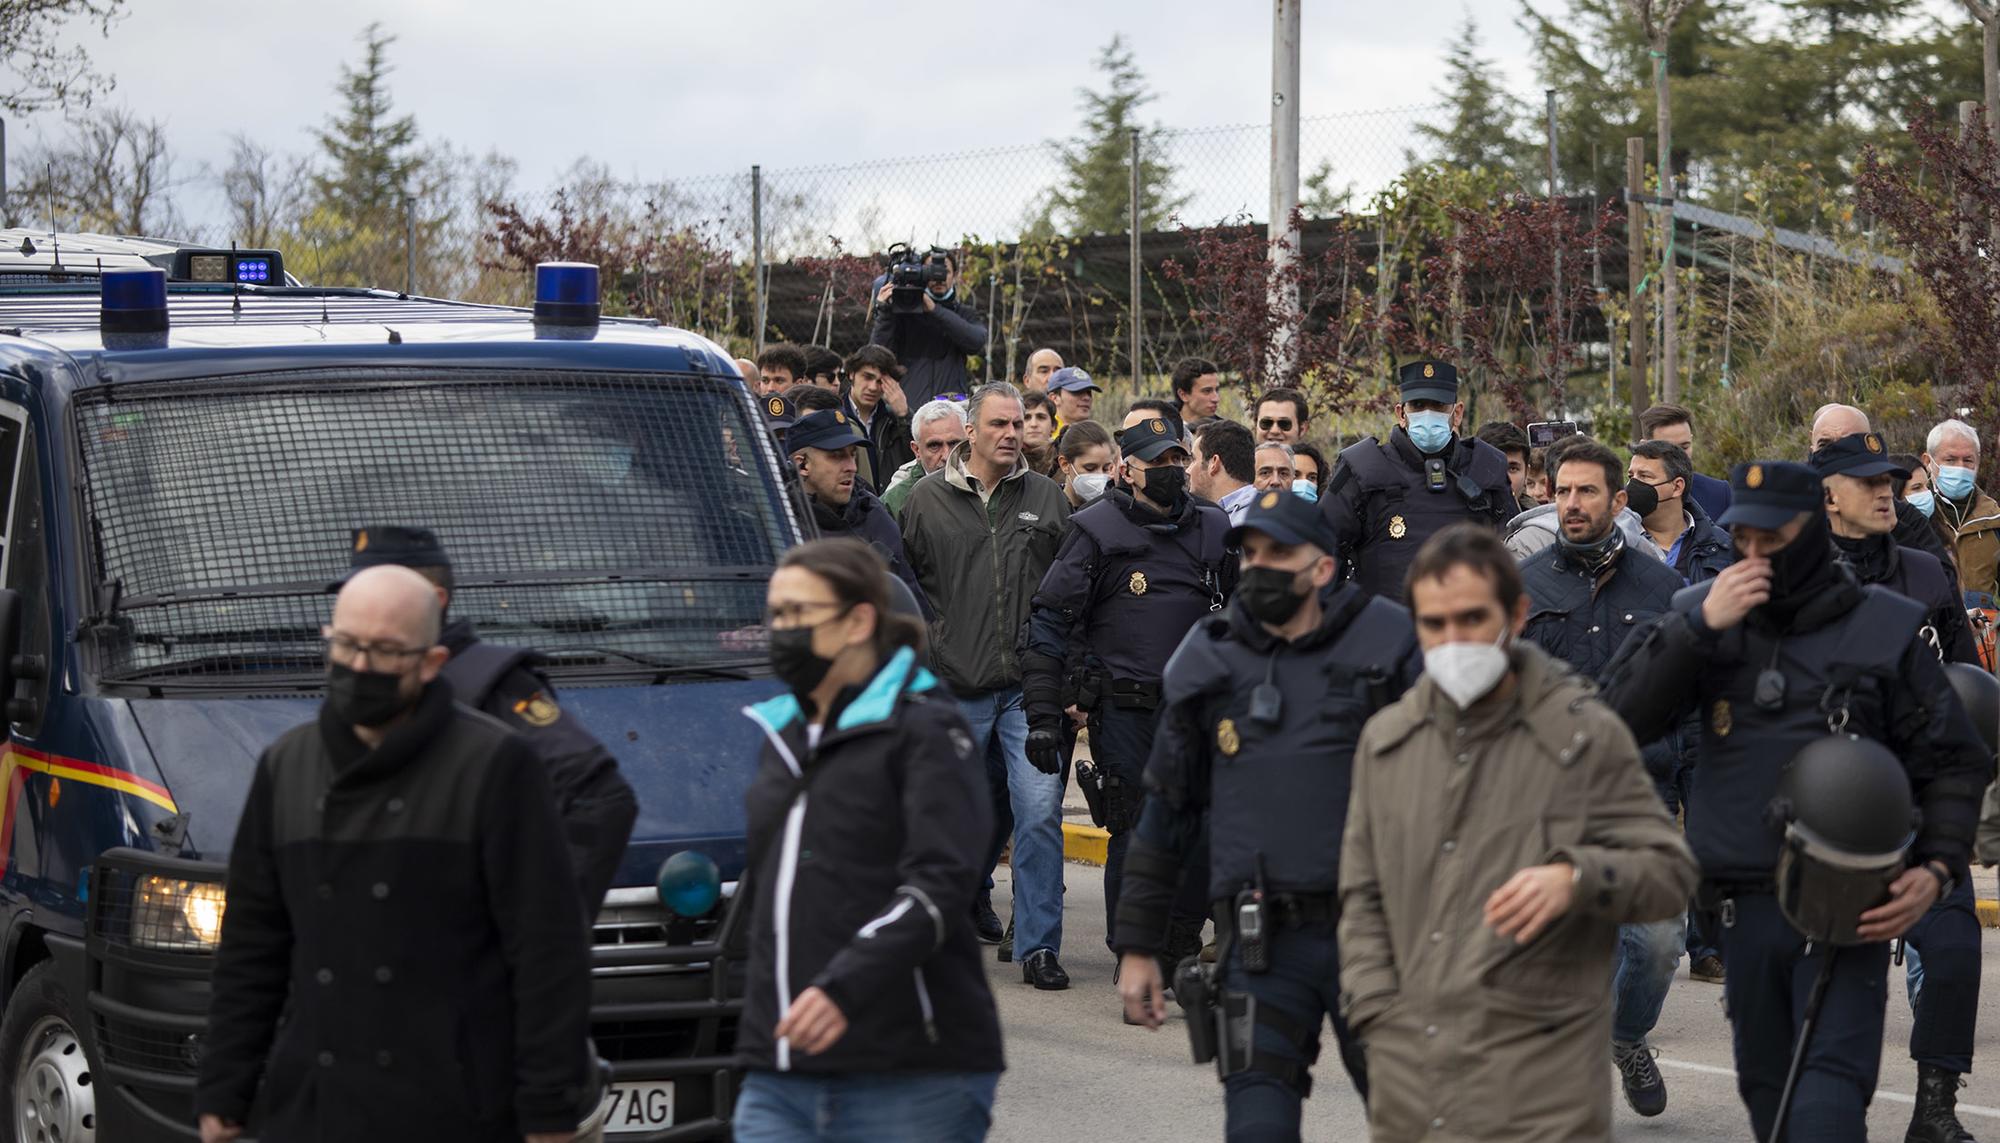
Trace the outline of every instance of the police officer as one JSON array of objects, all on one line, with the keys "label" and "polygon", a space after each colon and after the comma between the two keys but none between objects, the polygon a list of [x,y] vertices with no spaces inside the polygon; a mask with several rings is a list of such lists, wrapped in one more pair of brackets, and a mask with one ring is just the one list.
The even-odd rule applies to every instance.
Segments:
[{"label": "police officer", "polygon": [[[1129,1018],[1156,1028],[1165,1016],[1161,967],[1170,908],[1207,814],[1211,849],[1207,891],[1227,949],[1220,991],[1256,999],[1229,1029],[1237,1039],[1220,1054],[1230,1139],[1297,1139],[1323,1018],[1331,1015],[1342,1058],[1358,1092],[1367,1095],[1366,1065],[1338,1010],[1338,871],[1355,744],[1368,717],[1412,686],[1423,665],[1408,611],[1350,585],[1334,589],[1333,541],[1314,504],[1288,491],[1260,493],[1228,539],[1244,553],[1239,587],[1227,611],[1198,621],[1166,668],[1160,726],[1145,774],[1149,794],[1126,861],[1114,943],[1121,955],[1120,987]],[[1191,1008],[1189,1019],[1211,1028],[1211,1013]]]},{"label": "police officer", "polygon": [[1715,579],[1677,594],[1673,609],[1629,641],[1607,670],[1603,694],[1641,742],[1657,738],[1691,709],[1704,721],[1687,819],[1688,839],[1703,868],[1702,906],[1715,914],[1728,971],[1725,988],[1741,1095],[1759,1139],[1770,1137],[1804,998],[1829,949],[1811,944],[1787,923],[1773,895],[1779,837],[1765,817],[1787,763],[1806,746],[1829,735],[1854,734],[1883,743],[1901,759],[1922,815],[1908,868],[1894,879],[1886,902],[1860,915],[1860,946],[1840,949],[1791,1112],[1790,1137],[1835,1142],[1864,1140],[1866,1111],[1881,1061],[1888,940],[1901,936],[1964,877],[1980,793],[1992,776],[1993,764],[1922,632],[1925,608],[1879,586],[1863,586],[1836,554],[1829,536],[1822,477],[1804,465],[1759,460],[1732,472],[1732,505],[1719,522],[1730,528],[1738,560]]},{"label": "police officer", "polygon": [[[1185,486],[1189,453],[1175,427],[1160,416],[1133,423],[1118,436],[1124,484],[1070,517],[1072,527],[1032,602],[1023,668],[1029,759],[1046,773],[1058,773],[1062,760],[1065,662],[1073,645],[1082,648],[1082,673],[1074,704],[1087,712],[1093,764],[1102,790],[1103,824],[1110,834],[1105,871],[1107,945],[1113,931],[1125,854],[1141,807],[1141,777],[1153,743],[1163,672],[1171,654],[1195,622],[1223,608],[1235,577],[1226,555],[1227,516],[1217,507],[1194,504]],[[1185,882],[1171,952],[1199,942],[1205,887],[1192,875]]]},{"label": "police officer", "polygon": [[1402,602],[1406,568],[1423,542],[1450,524],[1472,519],[1501,529],[1516,512],[1505,454],[1486,442],[1457,435],[1464,415],[1455,368],[1444,362],[1418,361],[1400,370],[1400,399],[1395,407],[1398,425],[1386,443],[1369,436],[1342,451],[1321,507],[1339,547],[1337,554],[1344,575],[1366,591]]},{"label": "police officer", "polygon": [[[1901,546],[1891,534],[1896,524],[1892,480],[1907,480],[1910,474],[1890,459],[1881,435],[1868,431],[1830,440],[1812,453],[1811,462],[1827,485],[1827,511],[1835,545],[1862,582],[1878,584],[1926,607],[1940,655],[1950,661],[1977,665],[1977,659],[1960,597],[1938,560],[1923,550]],[[1981,969],[1981,930],[1968,877],[1960,874],[1953,887],[1904,938],[1921,962],[1921,970],[1912,968],[1914,1019],[1909,1051],[1919,1067],[1919,1101],[1907,1136],[1912,1143],[1954,1143],[1970,1137],[1954,1114],[1959,1077],[1971,1070]]]},{"label": "police officer", "polygon": [[[534,669],[534,651],[483,642],[465,617],[449,617],[439,641],[451,654],[442,671],[457,702],[492,715],[524,738],[547,769],[586,913],[594,918],[614,880],[637,814],[636,798],[609,751],[589,731],[560,708],[550,682]],[[406,566],[432,582],[448,610],[455,584],[452,565],[436,534],[428,529],[398,526],[372,526],[353,532],[350,562],[351,570],[386,564]]]}]

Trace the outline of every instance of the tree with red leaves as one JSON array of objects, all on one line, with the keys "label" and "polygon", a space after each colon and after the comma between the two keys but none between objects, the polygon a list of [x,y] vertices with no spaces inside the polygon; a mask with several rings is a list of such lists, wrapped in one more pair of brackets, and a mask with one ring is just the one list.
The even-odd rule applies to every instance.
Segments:
[{"label": "tree with red leaves", "polygon": [[[1281,386],[1302,389],[1316,410],[1337,412],[1350,406],[1359,387],[1373,383],[1381,372],[1372,349],[1380,319],[1369,294],[1373,287],[1358,242],[1366,234],[1343,220],[1336,222],[1322,251],[1292,258],[1281,268],[1274,266],[1266,228],[1246,223],[1199,229],[1180,226],[1195,256],[1189,266],[1171,258],[1162,265],[1162,276],[1185,286],[1191,316],[1204,332],[1211,352],[1227,370],[1236,373],[1246,395]],[[1273,371],[1271,346],[1290,327],[1292,348],[1285,366]],[[1307,225],[1302,215],[1294,211],[1293,230],[1304,234]],[[1287,295],[1298,298],[1296,312],[1278,300]],[[1316,244],[1326,227],[1314,225],[1311,243]],[[1279,238],[1276,245],[1291,251],[1289,239]]]},{"label": "tree with red leaves", "polygon": [[[2000,427],[2000,262],[1996,262],[1995,224],[2000,218],[2000,157],[1981,108],[1962,132],[1955,135],[1928,110],[1920,110],[1908,128],[1921,156],[1920,165],[1893,164],[1871,149],[1864,157],[1856,182],[1860,206],[1883,224],[1908,254],[1911,269],[1927,289],[1950,333],[1939,350],[1953,373],[1948,388],[1939,393],[1939,413],[1969,405],[1972,421],[1989,440]],[[1994,461],[1989,453],[1985,461],[1990,478]],[[1912,297],[1913,310],[1924,303]]]}]

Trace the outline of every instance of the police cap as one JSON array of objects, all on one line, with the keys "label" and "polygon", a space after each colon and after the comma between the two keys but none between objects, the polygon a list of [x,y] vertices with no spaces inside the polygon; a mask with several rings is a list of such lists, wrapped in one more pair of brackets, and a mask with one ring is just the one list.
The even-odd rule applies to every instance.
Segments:
[{"label": "police cap", "polygon": [[1717,521],[1723,527],[1743,525],[1771,530],[1778,530],[1801,514],[1824,511],[1824,486],[1820,474],[1806,465],[1791,462],[1760,460],[1736,466],[1731,473],[1731,505]]},{"label": "police cap", "polygon": [[1118,434],[1117,441],[1121,455],[1149,463],[1170,449],[1186,449],[1177,427],[1164,418],[1152,417],[1136,423]]},{"label": "police cap", "polygon": [[429,529],[413,527],[388,525],[359,528],[353,532],[350,550],[350,570],[383,565],[396,565],[413,568],[450,567],[450,561],[436,534]]},{"label": "police cap", "polygon": [[1317,505],[1290,491],[1267,490],[1253,499],[1241,523],[1227,533],[1226,542],[1230,547],[1240,548],[1245,535],[1252,531],[1260,532],[1279,543],[1288,545],[1311,544],[1332,555],[1338,546]]},{"label": "police cap", "polygon": [[1909,480],[1910,472],[1889,458],[1885,442],[1879,433],[1868,432],[1850,435],[1830,441],[1810,455],[1809,464],[1822,475],[1842,475],[1865,478],[1888,474],[1899,480]]},{"label": "police cap", "polygon": [[1449,405],[1458,401],[1458,377],[1454,366],[1444,362],[1426,360],[1405,364],[1399,371],[1400,400],[1404,403],[1420,400],[1436,401]]},{"label": "police cap", "polygon": [[798,420],[796,408],[792,402],[782,395],[773,393],[759,398],[760,407],[767,427],[775,430],[788,428]]},{"label": "police cap", "polygon": [[864,438],[853,421],[840,409],[827,409],[817,411],[795,421],[785,432],[785,447],[790,454],[808,447],[832,451],[864,443]]}]

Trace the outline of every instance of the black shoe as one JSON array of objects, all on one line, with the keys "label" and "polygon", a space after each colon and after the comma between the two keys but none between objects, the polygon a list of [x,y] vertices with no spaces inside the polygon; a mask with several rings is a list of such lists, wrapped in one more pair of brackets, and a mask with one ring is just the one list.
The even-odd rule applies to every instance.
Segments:
[{"label": "black shoe", "polygon": [[1904,1143],[1977,1143],[1956,1117],[1955,1108],[1957,1091],[1963,1082],[1958,1074],[1933,1065],[1920,1065],[1915,1109]]},{"label": "black shoe", "polygon": [[1696,960],[1690,968],[1690,978],[1695,981],[1718,984],[1724,983],[1725,971],[1723,963],[1718,956],[1710,955]]},{"label": "black shoe", "polygon": [[1005,931],[996,953],[996,959],[1001,963],[1009,963],[1013,961],[1013,945],[1014,927],[1011,915],[1005,927]]},{"label": "black shoe", "polygon": [[1628,1103],[1641,1117],[1656,1117],[1666,1109],[1667,1095],[1664,1081],[1655,1063],[1653,1050],[1644,1041],[1633,1045],[1612,1043],[1613,1061],[1621,1075],[1623,1092]]},{"label": "black shoe", "polygon": [[1070,979],[1059,963],[1054,952],[1047,949],[1040,949],[1028,956],[1022,963],[1024,982],[1031,984],[1038,990],[1051,991],[1066,990],[1070,985]]},{"label": "black shoe", "polygon": [[976,896],[972,908],[972,915],[976,933],[980,942],[987,944],[998,944],[1003,939],[1004,928],[992,905],[990,891],[983,891]]}]

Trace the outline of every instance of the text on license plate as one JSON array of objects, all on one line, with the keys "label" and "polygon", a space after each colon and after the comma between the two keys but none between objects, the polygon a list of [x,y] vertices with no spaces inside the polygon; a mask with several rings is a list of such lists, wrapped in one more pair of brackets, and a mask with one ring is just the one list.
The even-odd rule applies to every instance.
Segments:
[{"label": "text on license plate", "polygon": [[608,1093],[609,1105],[603,1130],[609,1135],[652,1131],[671,1126],[674,1121],[674,1084],[670,1082],[614,1084]]}]

